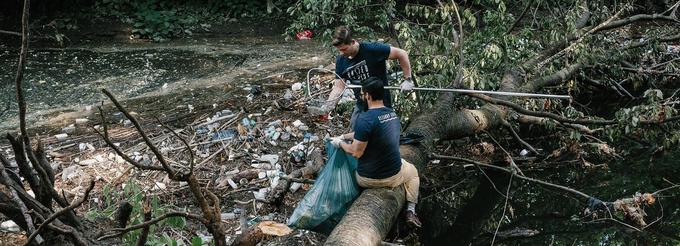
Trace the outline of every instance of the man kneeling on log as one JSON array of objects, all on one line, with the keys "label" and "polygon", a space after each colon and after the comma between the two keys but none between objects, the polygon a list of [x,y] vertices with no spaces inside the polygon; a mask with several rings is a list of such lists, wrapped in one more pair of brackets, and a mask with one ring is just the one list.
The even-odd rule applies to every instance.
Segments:
[{"label": "man kneeling on log", "polygon": [[384,93],[384,82],[375,77],[370,77],[361,82],[360,100],[364,100],[368,106],[368,110],[359,115],[353,127],[354,132],[332,138],[331,143],[336,147],[341,148],[346,152],[358,159],[358,164],[356,176],[358,184],[365,188],[380,188],[401,186],[405,189],[407,203],[406,220],[411,226],[420,227],[421,223],[417,217],[415,211],[419,190],[419,178],[417,170],[413,164],[401,159],[399,149],[400,129],[400,121],[394,110],[385,106],[383,101]]}]

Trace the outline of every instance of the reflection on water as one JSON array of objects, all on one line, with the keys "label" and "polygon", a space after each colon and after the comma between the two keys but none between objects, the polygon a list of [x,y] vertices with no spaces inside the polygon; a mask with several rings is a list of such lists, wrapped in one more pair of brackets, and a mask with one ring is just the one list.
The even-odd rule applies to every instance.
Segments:
[{"label": "reflection on water", "polygon": [[[246,58],[227,54],[208,54],[185,50],[158,50],[154,49],[110,52],[98,52],[81,49],[69,50],[39,50],[30,52],[24,78],[24,87],[30,112],[79,105],[91,105],[104,99],[103,95],[98,91],[102,88],[107,88],[120,97],[133,97],[191,79],[200,78],[232,69]],[[3,68],[0,74],[0,89],[3,95],[2,109],[8,99],[3,94],[14,94],[14,79],[16,66],[18,59],[18,50],[0,50],[0,67]],[[15,105],[7,113],[0,117],[0,122],[17,114]],[[17,100],[13,97],[9,97],[13,104]]]}]

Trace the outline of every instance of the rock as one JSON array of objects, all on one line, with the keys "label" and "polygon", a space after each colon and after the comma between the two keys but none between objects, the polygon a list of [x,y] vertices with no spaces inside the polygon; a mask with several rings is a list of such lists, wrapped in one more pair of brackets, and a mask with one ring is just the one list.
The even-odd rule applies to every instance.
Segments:
[{"label": "rock", "polygon": [[10,220],[8,221],[2,222],[0,225],[0,231],[7,232],[18,232],[21,230],[20,228],[14,221]]}]

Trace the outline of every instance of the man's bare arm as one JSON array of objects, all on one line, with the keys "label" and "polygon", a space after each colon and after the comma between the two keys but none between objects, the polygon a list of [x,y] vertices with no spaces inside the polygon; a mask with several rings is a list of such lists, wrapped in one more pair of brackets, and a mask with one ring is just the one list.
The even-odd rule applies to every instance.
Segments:
[{"label": "man's bare arm", "polygon": [[351,144],[349,143],[343,142],[339,145],[344,151],[348,153],[354,157],[358,159],[363,155],[365,150],[367,146],[367,142],[365,142],[354,139]]},{"label": "man's bare arm", "polygon": [[408,54],[405,50],[398,48],[394,47],[390,47],[390,53],[388,59],[392,60],[397,59],[399,62],[401,69],[402,69],[404,78],[411,78],[411,68]]}]

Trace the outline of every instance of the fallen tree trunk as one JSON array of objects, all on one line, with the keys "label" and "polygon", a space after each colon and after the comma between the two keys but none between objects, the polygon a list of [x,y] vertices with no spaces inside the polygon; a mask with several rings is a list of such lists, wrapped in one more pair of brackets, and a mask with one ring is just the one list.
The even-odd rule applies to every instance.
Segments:
[{"label": "fallen tree trunk", "polygon": [[[458,110],[451,110],[454,94],[445,94],[431,113],[416,117],[404,134],[416,134],[424,137],[420,144],[414,145],[404,145],[400,146],[401,157],[415,165],[421,176],[428,161],[428,150],[432,148],[436,140],[454,139],[475,134],[484,130],[502,125],[502,120],[507,112],[503,108],[490,104],[475,110],[462,109]],[[326,245],[379,245],[382,239],[386,236],[402,208],[405,202],[405,192],[402,188],[385,189],[367,189],[357,198],[343,218],[327,239]]]}]

